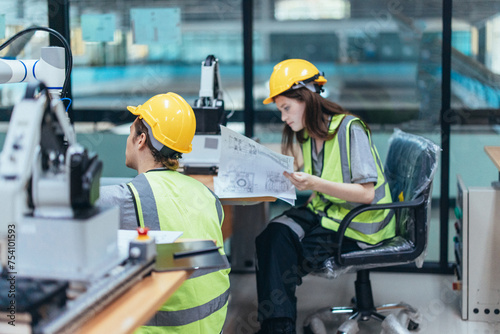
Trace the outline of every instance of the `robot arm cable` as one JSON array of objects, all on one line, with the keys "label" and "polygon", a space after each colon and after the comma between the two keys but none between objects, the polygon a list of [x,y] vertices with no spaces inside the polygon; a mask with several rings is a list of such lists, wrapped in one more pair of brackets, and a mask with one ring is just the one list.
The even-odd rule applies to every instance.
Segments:
[{"label": "robot arm cable", "polygon": [[61,93],[61,97],[64,98],[68,92],[68,86],[70,81],[70,77],[71,73],[73,60],[70,46],[67,40],[60,33],[53,29],[45,27],[31,27],[19,32],[10,38],[0,46],[0,51],[12,43],[13,41],[22,36],[33,31],[37,31],[40,30],[48,32],[52,34],[62,43],[65,50],[66,56],[66,73],[62,91]]}]

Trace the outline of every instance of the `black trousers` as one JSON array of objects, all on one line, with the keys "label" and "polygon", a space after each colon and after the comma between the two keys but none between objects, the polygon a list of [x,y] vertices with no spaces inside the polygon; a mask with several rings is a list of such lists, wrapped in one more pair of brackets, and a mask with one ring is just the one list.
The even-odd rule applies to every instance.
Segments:
[{"label": "black trousers", "polygon": [[[261,323],[265,320],[276,318],[291,318],[295,324],[297,316],[296,306],[297,300],[295,295],[296,287],[302,283],[302,277],[315,270],[322,268],[324,261],[335,254],[337,247],[337,232],[322,227],[320,223],[320,217],[306,208],[293,208],[284,212],[285,215],[293,219],[306,233],[301,241],[297,235],[291,228],[284,224],[271,221],[265,229],[256,239],[257,266],[256,270],[259,319]],[[359,249],[355,242],[350,239],[344,239],[346,249]]]}]

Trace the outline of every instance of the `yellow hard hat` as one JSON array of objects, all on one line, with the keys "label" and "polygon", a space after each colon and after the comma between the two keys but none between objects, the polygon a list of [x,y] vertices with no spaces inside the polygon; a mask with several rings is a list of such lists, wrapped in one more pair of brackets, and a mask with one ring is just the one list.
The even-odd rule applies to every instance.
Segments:
[{"label": "yellow hard hat", "polygon": [[273,72],[271,75],[269,84],[270,88],[270,96],[263,101],[264,104],[268,104],[273,102],[274,97],[290,89],[295,85],[300,84],[304,85],[310,82],[313,82],[322,87],[327,81],[319,70],[311,63],[305,60],[299,59],[289,59],[281,62],[274,66]]},{"label": "yellow hard hat", "polygon": [[[196,119],[192,108],[182,97],[175,93],[169,92],[170,93],[155,95],[143,104],[136,107],[128,106],[127,109],[133,114],[139,116],[148,126],[148,130],[151,131],[154,138],[151,139],[154,147],[162,153],[162,144],[174,151],[182,153],[189,153],[192,149],[192,143],[196,128]],[[160,143],[159,148],[155,143],[155,139]]]}]

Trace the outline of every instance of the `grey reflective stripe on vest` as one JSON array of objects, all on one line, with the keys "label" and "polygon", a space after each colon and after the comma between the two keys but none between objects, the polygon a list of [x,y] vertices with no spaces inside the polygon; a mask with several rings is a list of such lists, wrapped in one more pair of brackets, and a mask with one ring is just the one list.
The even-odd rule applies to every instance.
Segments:
[{"label": "grey reflective stripe on vest", "polygon": [[[384,178],[384,183],[375,189],[375,193],[374,202],[377,203],[383,198],[386,196],[385,190],[385,186],[387,183],[385,176]],[[376,163],[378,164],[379,170],[383,172],[384,170],[383,165],[378,154],[374,154],[374,158],[376,159]],[[372,140],[370,140],[370,145],[372,146],[372,150],[373,152],[377,152],[374,145]]]},{"label": "grey reflective stripe on vest", "polygon": [[[341,163],[342,177],[344,183],[351,183],[350,167],[349,164],[347,146],[346,140],[347,132],[346,134],[347,129],[347,125],[354,117],[350,115],[344,116],[344,118],[338,128],[337,135],[338,140],[339,144],[340,158]],[[317,193],[323,202],[327,203],[329,200],[324,197],[321,193]],[[326,152],[324,152],[323,158],[326,156]],[[352,204],[349,204],[349,207],[352,208]],[[324,169],[324,163],[323,166]]]},{"label": "grey reflective stripe on vest", "polygon": [[174,311],[158,311],[153,318],[146,323],[146,326],[183,326],[201,320],[223,308],[227,302],[229,297],[230,292],[228,288],[223,294],[202,305],[184,310]]},{"label": "grey reflective stripe on vest", "polygon": [[138,194],[141,205],[144,225],[153,230],[160,230],[160,224],[154,195],[151,187],[144,173],[142,173],[133,179],[131,182],[136,189]]},{"label": "grey reflective stripe on vest", "polygon": [[[351,221],[351,223],[347,226],[351,229],[355,230],[364,234],[367,235],[375,234],[387,226],[390,222],[393,216],[394,212],[391,210],[387,216],[385,217],[383,221],[379,222],[375,222],[363,223]],[[329,217],[328,218],[333,220],[340,224],[341,220],[336,219]]]},{"label": "grey reflective stripe on vest", "polygon": [[345,183],[351,183],[350,167],[349,165],[348,152],[346,140],[348,134],[347,133],[347,125],[351,120],[355,118],[355,117],[348,115],[342,120],[338,130],[337,135],[339,146],[341,161],[343,181]]},{"label": "grey reflective stripe on vest", "polygon": [[223,220],[223,210],[222,205],[218,197],[211,189],[207,187],[207,188],[212,194],[215,197],[216,201],[216,207],[218,215],[219,223],[219,225],[221,225]]},{"label": "grey reflective stripe on vest", "polygon": [[[347,124],[356,117],[347,114],[344,118],[338,128],[337,135],[339,146],[342,175],[343,183],[351,183],[351,178],[346,138],[347,138],[347,132]],[[329,202],[329,200],[324,197],[321,193],[318,193],[323,202]],[[348,203],[346,207],[348,208],[352,208],[354,203]],[[354,204],[359,205],[359,202]],[[324,156],[327,155],[325,151]]]},{"label": "grey reflective stripe on vest", "polygon": [[[346,140],[347,136],[347,124],[356,117],[349,115],[344,118],[339,127],[338,133],[339,147],[340,151],[341,161],[343,180],[344,183],[351,183],[350,166],[349,168],[348,152]],[[387,183],[384,179],[384,183],[382,185],[378,185],[375,189],[374,199],[371,203],[377,203],[385,197],[385,184]],[[341,204],[342,207],[349,209],[359,205],[359,203],[351,202],[346,202],[345,204]],[[373,154],[375,160],[379,167],[380,171],[384,171],[380,160],[377,154]],[[372,149],[372,152],[376,152],[372,141],[369,137],[369,142]]]}]

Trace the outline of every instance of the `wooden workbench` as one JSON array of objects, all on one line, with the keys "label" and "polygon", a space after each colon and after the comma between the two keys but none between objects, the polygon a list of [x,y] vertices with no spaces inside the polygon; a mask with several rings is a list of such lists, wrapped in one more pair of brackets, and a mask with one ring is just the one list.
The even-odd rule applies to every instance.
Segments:
[{"label": "wooden workbench", "polygon": [[487,154],[500,172],[500,146],[485,146],[484,149]]},{"label": "wooden workbench", "polygon": [[77,331],[76,334],[128,334],[144,324],[153,316],[160,307],[192,273],[192,271],[180,270],[181,271],[157,272],[153,272],[138,283],[114,301]]}]

